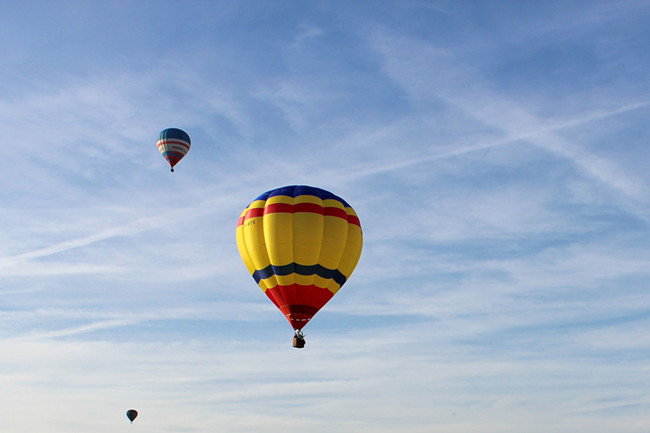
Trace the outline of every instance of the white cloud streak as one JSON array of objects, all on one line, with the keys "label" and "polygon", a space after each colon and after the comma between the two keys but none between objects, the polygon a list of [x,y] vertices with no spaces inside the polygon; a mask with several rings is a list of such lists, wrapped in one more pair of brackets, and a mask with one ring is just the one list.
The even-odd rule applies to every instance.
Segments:
[{"label": "white cloud streak", "polygon": [[[617,192],[636,200],[647,200],[643,184],[611,161],[595,155],[580,146],[565,139],[557,132],[563,128],[585,124],[613,116],[648,107],[649,101],[641,101],[623,104],[605,111],[597,111],[566,120],[557,120],[549,124],[534,115],[518,102],[495,95],[481,88],[481,80],[465,71],[460,66],[454,67],[457,63],[450,53],[438,50],[418,41],[383,35],[375,40],[375,48],[384,56],[386,71],[415,99],[441,98],[481,122],[502,131],[504,137],[491,142],[433,155],[421,157],[389,166],[388,169],[404,168],[421,162],[454,156],[522,140],[570,161],[586,175]],[[650,216],[636,208],[637,214],[647,220]],[[430,71],[436,71],[435,78],[430,77]],[[417,56],[409,55],[418,52]]]},{"label": "white cloud streak", "polygon": [[[351,24],[341,19],[335,28],[319,14],[282,13],[283,31],[293,24],[295,32],[266,44],[273,59],[304,54],[315,42],[333,50],[317,52],[340,63],[361,59],[355,71],[328,69],[328,58],[319,59],[322,72],[279,64],[276,74],[246,72],[250,82],[224,73],[220,65],[240,65],[232,52],[221,52],[199,72],[177,60],[178,52],[159,63],[167,73],[147,69],[93,79],[0,104],[3,130],[16,125],[17,139],[30,147],[13,155],[5,176],[25,180],[15,192],[7,190],[1,263],[0,431],[110,433],[131,426],[143,432],[275,432],[299,429],[315,432],[521,432],[647,432],[648,327],[646,227],[632,218],[618,220],[625,211],[647,220],[647,187],[619,161],[568,137],[568,131],[647,109],[647,98],[617,97],[600,104],[576,103],[573,117],[545,118],[531,101],[502,95],[464,59],[437,47],[433,39],[417,40],[406,34],[428,35],[437,28],[412,26],[399,35],[376,32],[369,42],[384,69],[379,71],[368,55],[340,57],[339,45],[327,45]],[[243,206],[262,191],[287,183],[305,183],[337,187],[360,213],[367,241],[360,266],[344,289],[308,328],[308,348],[298,352],[289,346],[290,329],[245,272],[234,247],[234,223]],[[200,139],[185,163],[183,176],[157,178],[158,155],[131,144],[150,142],[149,131],[176,120],[196,125]],[[367,89],[392,92],[403,108],[345,110],[337,103],[364,100],[352,86],[341,91],[339,84],[366,78],[377,79]],[[569,168],[552,185],[526,174],[549,162]],[[455,8],[412,2],[442,20],[462,12]],[[134,158],[129,167],[103,179],[125,152]],[[129,426],[123,412],[133,406],[142,412],[135,425]],[[191,50],[181,59],[214,56],[215,49]],[[599,202],[576,196],[580,187],[599,192]],[[202,29],[202,46],[210,46],[215,35]],[[233,26],[227,35],[235,46],[242,38]],[[553,33],[553,23],[548,23],[532,35]],[[109,139],[96,140],[118,126],[125,128]],[[335,115],[318,107],[321,103],[345,112]],[[503,182],[488,183],[508,169]],[[209,140],[232,145],[221,149]]]}]

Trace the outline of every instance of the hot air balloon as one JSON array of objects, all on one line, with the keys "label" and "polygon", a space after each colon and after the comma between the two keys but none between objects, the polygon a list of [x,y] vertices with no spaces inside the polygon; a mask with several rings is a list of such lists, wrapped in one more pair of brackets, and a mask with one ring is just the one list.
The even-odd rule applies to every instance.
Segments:
[{"label": "hot air balloon", "polygon": [[186,155],[190,148],[191,144],[189,135],[183,130],[176,128],[169,128],[162,131],[157,142],[158,149],[171,166],[171,172],[174,172],[174,166]]},{"label": "hot air balloon", "polygon": [[302,329],[323,306],[335,295],[351,275],[359,260],[362,248],[362,232],[359,219],[350,205],[339,197],[323,189],[301,185],[293,185],[268,191],[258,197],[242,212],[237,224],[236,236],[239,252],[248,270],[258,285],[285,316],[295,331],[293,345],[298,348],[304,347],[305,341]]},{"label": "hot air balloon", "polygon": [[127,418],[133,423],[133,422],[138,415],[138,413],[137,411],[133,409],[129,409],[126,413]]}]

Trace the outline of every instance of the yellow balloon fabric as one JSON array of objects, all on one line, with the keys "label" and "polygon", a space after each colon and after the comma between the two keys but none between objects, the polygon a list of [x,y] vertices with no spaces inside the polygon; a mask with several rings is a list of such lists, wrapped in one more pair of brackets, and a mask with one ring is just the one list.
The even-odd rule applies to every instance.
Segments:
[{"label": "yellow balloon fabric", "polygon": [[237,243],[240,254],[248,270],[259,286],[282,312],[294,329],[301,330],[311,319],[338,291],[351,275],[360,257],[363,242],[360,222],[354,210],[341,198],[323,189],[301,185],[294,185],[268,191],[257,198],[242,212],[237,225]]}]

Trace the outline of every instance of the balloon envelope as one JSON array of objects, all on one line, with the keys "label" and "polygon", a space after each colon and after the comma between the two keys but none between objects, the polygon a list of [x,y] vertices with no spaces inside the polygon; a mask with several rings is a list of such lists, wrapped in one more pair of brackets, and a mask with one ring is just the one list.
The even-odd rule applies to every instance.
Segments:
[{"label": "balloon envelope", "polygon": [[258,285],[285,316],[294,329],[301,330],[321,308],[334,296],[347,280],[356,266],[362,250],[362,232],[359,219],[350,205],[339,197],[325,190],[309,186],[293,185],[268,191],[258,197],[242,212],[237,225],[237,243],[240,254],[248,270]]},{"label": "balloon envelope", "polygon": [[128,418],[132,423],[137,416],[138,416],[138,412],[136,410],[132,409],[131,409],[126,412],[127,419]]},{"label": "balloon envelope", "polygon": [[190,148],[191,142],[189,135],[183,130],[176,128],[167,128],[161,132],[157,143],[158,149],[165,159],[167,160],[171,167],[172,173],[175,165],[186,155]]}]

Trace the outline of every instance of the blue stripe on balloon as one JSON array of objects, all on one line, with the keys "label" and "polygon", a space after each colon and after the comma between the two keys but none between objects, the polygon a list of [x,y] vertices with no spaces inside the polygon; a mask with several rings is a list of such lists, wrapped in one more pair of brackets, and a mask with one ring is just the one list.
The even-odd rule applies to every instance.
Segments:
[{"label": "blue stripe on balloon", "polygon": [[160,134],[159,139],[177,139],[185,141],[191,144],[189,135],[184,131],[180,129],[176,128],[169,128],[164,130]]},{"label": "blue stripe on balloon", "polygon": [[331,199],[339,201],[346,207],[350,207],[346,201],[330,192],[319,188],[305,185],[292,185],[279,188],[265,192],[254,200],[262,200],[266,201],[268,198],[276,196],[286,196],[295,198],[296,197],[304,195],[310,195],[318,197],[322,200]]},{"label": "blue stripe on balloon", "polygon": [[263,269],[255,271],[252,276],[259,285],[260,280],[268,278],[275,275],[280,276],[285,276],[294,273],[304,276],[317,275],[326,279],[333,279],[339,286],[343,286],[347,278],[339,270],[326,268],[319,264],[313,265],[302,265],[295,263],[290,263],[289,265],[277,266],[270,265]]},{"label": "blue stripe on balloon", "polygon": [[163,151],[163,156],[167,159],[174,156],[180,159],[181,157],[182,159],[185,155],[181,153],[173,151],[165,151],[164,153]]}]

